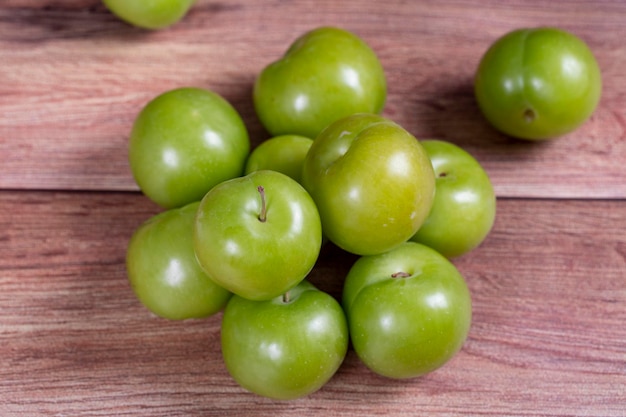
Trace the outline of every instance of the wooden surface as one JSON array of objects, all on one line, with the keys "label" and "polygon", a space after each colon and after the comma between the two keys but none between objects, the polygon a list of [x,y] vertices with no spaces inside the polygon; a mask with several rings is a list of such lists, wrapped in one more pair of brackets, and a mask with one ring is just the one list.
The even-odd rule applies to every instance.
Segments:
[{"label": "wooden surface", "polygon": [[[0,410],[1,416],[189,416],[309,415],[550,416],[626,416],[626,42],[626,1],[399,1],[199,1],[183,22],[165,31],[147,32],[125,25],[94,0],[1,0],[0,5]],[[213,89],[231,101],[244,117],[255,145],[267,137],[254,114],[250,94],[255,75],[301,33],[319,25],[338,25],[361,35],[379,54],[389,80],[389,98],[384,112],[420,138],[441,138],[457,143],[475,155],[488,171],[498,194],[498,213],[493,232],[479,249],[455,261],[471,289],[474,306],[472,329],[463,350],[444,368],[413,381],[393,381],[372,375],[351,350],[337,375],[321,391],[298,401],[279,402],[257,397],[236,386],[223,366],[219,345],[220,315],[202,321],[170,322],[152,316],[137,302],[127,282],[123,257],[132,230],[160,209],[138,192],[127,163],[127,138],[134,116],[149,99],[170,88],[189,85]],[[515,27],[555,25],[580,35],[593,49],[603,72],[604,86],[601,104],[591,119],[576,132],[554,141],[534,144],[513,140],[493,131],[480,116],[472,94],[471,79],[481,54],[496,37]],[[310,280],[337,297],[344,274],[355,259],[330,246],[324,250]]]}]

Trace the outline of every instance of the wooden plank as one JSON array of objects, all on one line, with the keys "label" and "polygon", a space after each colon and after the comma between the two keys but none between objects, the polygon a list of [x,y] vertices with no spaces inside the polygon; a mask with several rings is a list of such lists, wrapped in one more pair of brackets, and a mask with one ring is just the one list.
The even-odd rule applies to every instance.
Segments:
[{"label": "wooden plank", "polygon": [[[626,142],[623,137],[626,117],[625,77],[626,55],[626,4],[622,0],[545,2],[538,0],[512,2],[456,0],[436,1],[321,1],[261,2],[240,0],[223,3],[200,0],[184,21],[168,30],[147,32],[127,26],[111,15],[99,1],[5,0],[0,8],[0,189],[136,190],[127,161],[127,139],[134,117],[148,100],[167,89],[188,85],[213,89],[232,102],[247,123],[254,145],[267,137],[254,113],[250,89],[259,70],[282,54],[289,43],[306,30],[322,25],[338,25],[359,34],[378,52],[389,79],[389,95],[385,113],[421,139],[435,137],[456,142],[474,154],[490,173],[499,197],[626,198]],[[516,27],[552,25],[573,31],[589,43],[603,70],[604,88],[601,104],[592,118],[577,131],[552,143],[537,144],[515,141],[496,133],[481,117],[472,94],[472,75],[482,53],[496,37]]]},{"label": "wooden plank", "polygon": [[[0,192],[0,399],[2,416],[70,415],[167,416],[191,415],[236,416],[341,415],[526,416],[623,416],[626,393],[626,210],[624,201],[542,200],[500,199],[495,227],[485,244],[455,262],[471,288],[474,306],[472,329],[465,347],[448,365],[422,378],[409,381],[393,381],[372,375],[351,351],[338,373],[322,390],[306,398],[289,402],[275,402],[247,393],[232,381],[222,363],[219,342],[220,314],[206,320],[171,322],[153,317],[136,300],[127,283],[124,265],[126,243],[135,227],[160,210],[138,193],[4,192]],[[310,279],[321,288],[338,297],[343,277],[355,258],[331,247],[325,249]]]}]

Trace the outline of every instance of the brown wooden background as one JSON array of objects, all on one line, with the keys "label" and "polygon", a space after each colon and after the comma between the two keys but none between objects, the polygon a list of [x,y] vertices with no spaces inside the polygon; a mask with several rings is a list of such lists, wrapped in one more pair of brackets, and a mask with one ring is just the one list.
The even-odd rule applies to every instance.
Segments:
[{"label": "brown wooden background", "polygon": [[[199,1],[184,20],[170,29],[150,33],[121,23],[96,0],[1,0],[0,5],[0,416],[75,416],[301,415],[558,416],[626,416],[626,3],[620,0],[588,1],[492,0],[388,1]],[[303,32],[320,25],[337,25],[359,34],[377,51],[389,78],[389,95],[385,113],[420,138],[440,138],[455,142],[474,154],[490,174],[498,195],[498,213],[493,232],[479,249],[455,261],[471,288],[475,315],[465,348],[449,364],[434,373],[413,381],[393,381],[375,376],[361,365],[352,350],[334,380],[312,396],[292,402],[272,401],[249,394],[236,385],[223,367],[219,345],[220,315],[200,321],[170,322],[151,316],[135,299],[126,280],[124,261],[126,244],[135,227],[160,210],[136,190],[127,162],[127,138],[134,116],[149,99],[171,87],[196,86],[212,89],[227,98],[243,115],[255,144],[268,137],[253,113],[250,88],[258,71],[282,54],[290,42]],[[603,71],[604,85],[600,106],[591,119],[576,132],[554,141],[536,144],[513,140],[494,131],[482,120],[472,94],[472,75],[482,53],[495,38],[516,27],[554,25],[576,33],[591,46]],[[310,279],[322,288],[338,296],[343,276],[354,259],[331,247],[324,251]]]}]

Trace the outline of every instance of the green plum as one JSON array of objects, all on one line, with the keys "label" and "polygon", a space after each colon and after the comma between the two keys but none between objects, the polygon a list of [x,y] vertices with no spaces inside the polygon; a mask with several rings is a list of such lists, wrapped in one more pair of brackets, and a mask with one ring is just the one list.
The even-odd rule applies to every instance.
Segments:
[{"label": "green plum", "polygon": [[340,304],[331,296],[319,290],[305,280],[289,292],[287,297],[282,296],[266,301],[253,301],[234,295],[225,309],[221,329],[221,342],[223,357],[228,371],[240,386],[259,395],[276,399],[288,400],[306,396],[318,390],[334,375],[346,356],[349,339],[346,319]]},{"label": "green plum", "polygon": [[463,277],[449,260],[431,248],[414,242],[407,242],[384,254],[360,257],[353,265],[349,271],[344,284],[342,303],[347,315],[352,344],[357,355],[370,370],[382,376],[398,379],[414,378],[436,370],[451,360],[463,346],[470,329],[472,312],[471,295]]},{"label": "green plum", "polygon": [[303,34],[291,44],[283,57],[265,67],[256,79],[253,92],[254,106],[261,122],[272,135],[295,134],[314,138],[328,125],[338,119],[358,112],[380,113],[384,107],[387,91],[385,75],[381,63],[373,50],[360,38],[351,32],[335,27],[320,27]]},{"label": "green plum", "polygon": [[453,143],[437,140],[425,140],[421,142],[428,155],[434,168],[436,179],[436,189],[434,202],[429,215],[412,240],[425,244],[449,258],[460,256],[467,253],[480,245],[490,232],[495,219],[496,209],[496,199],[493,187],[487,173],[475,158],[463,149]]},{"label": "green plum", "polygon": [[486,118],[496,129],[514,137],[531,140],[543,140],[557,137],[575,130],[589,118],[596,108],[600,98],[602,85],[601,74],[597,61],[588,46],[574,34],[555,28],[544,27],[519,29],[509,32],[495,41],[482,57],[475,78],[475,95],[480,108]]},{"label": "green plum", "polygon": [[304,161],[302,182],[313,198],[318,207],[325,236],[342,249],[358,255],[371,255],[388,251],[408,240],[415,234],[426,218],[432,206],[435,190],[435,179],[432,165],[423,147],[416,138],[399,125],[381,116],[373,114],[356,114],[339,120],[327,127],[315,140]]},{"label": "green plum", "polygon": [[290,177],[300,183],[304,159],[314,140],[309,138],[297,135],[281,135],[269,139],[263,142],[252,151],[248,158],[245,169],[245,174],[264,169],[274,170],[282,173]]},{"label": "green plum", "polygon": [[184,17],[195,2],[195,0],[103,0],[103,2],[111,12],[121,19],[135,26],[147,29],[159,29],[164,28],[178,22]]},{"label": "green plum", "polygon": [[210,278],[228,290],[242,297],[255,300],[268,300],[283,294],[303,280],[313,267],[320,253],[322,237],[320,217],[314,201],[301,185],[286,175],[275,171],[261,170],[242,177],[226,181],[210,190],[201,201],[194,228],[194,246],[197,259]]},{"label": "green plum", "polygon": [[249,136],[244,122],[232,105],[219,95],[211,91],[199,88],[185,87],[165,92],[153,99],[141,110],[134,123],[130,137],[129,150],[129,162],[135,180],[146,196],[164,208],[179,207],[199,200],[214,186],[228,179],[240,176],[243,172],[250,149]]},{"label": "green plum", "polygon": [[213,282],[202,270],[195,257],[192,236],[198,202],[183,207],[169,210],[158,214],[147,220],[133,233],[127,249],[126,263],[129,281],[134,292],[143,305],[160,317],[175,320],[206,317],[214,314],[223,309],[232,294]]}]

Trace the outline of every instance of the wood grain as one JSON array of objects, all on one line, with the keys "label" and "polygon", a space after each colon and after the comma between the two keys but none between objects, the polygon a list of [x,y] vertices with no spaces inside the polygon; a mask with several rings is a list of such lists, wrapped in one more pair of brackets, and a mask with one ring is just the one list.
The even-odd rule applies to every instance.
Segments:
[{"label": "wood grain", "polygon": [[[317,25],[338,25],[361,35],[378,53],[388,76],[389,95],[384,114],[406,127],[419,138],[442,138],[462,145],[482,162],[493,180],[499,197],[626,198],[626,142],[624,133],[626,117],[626,43],[626,3],[620,0],[546,2],[538,0],[510,2],[457,0],[435,1],[262,1],[198,2],[184,21],[165,31],[149,32],[130,27],[112,16],[98,0],[3,0],[0,13],[0,189],[136,190],[127,161],[127,139],[135,116],[147,101],[168,89],[188,85],[212,89],[227,98],[242,115],[250,131],[254,146],[267,137],[253,110],[251,88],[257,73],[268,63],[278,58],[297,36]],[[516,27],[554,25],[575,32],[591,46],[602,68],[604,87],[601,104],[591,119],[577,131],[557,141],[535,144],[512,140],[492,130],[481,117],[472,94],[472,76],[482,54],[497,37]]]},{"label": "wood grain", "polygon": [[[73,415],[160,416],[284,416],[291,415],[350,416],[373,415],[518,416],[623,416],[626,400],[626,220],[623,201],[577,201],[500,199],[497,220],[491,235],[478,250],[454,261],[467,280],[474,301],[473,325],[464,349],[448,365],[422,378],[409,381],[393,381],[372,375],[351,350],[339,372],[322,390],[306,398],[288,402],[271,401],[246,392],[234,383],[223,366],[219,344],[220,314],[206,320],[171,322],[152,316],[138,303],[127,283],[124,264],[126,244],[135,227],[160,210],[138,193],[0,192],[0,325],[0,407],[3,416]],[[343,277],[355,258],[331,246],[324,250],[310,279],[321,288],[339,297]]]}]

